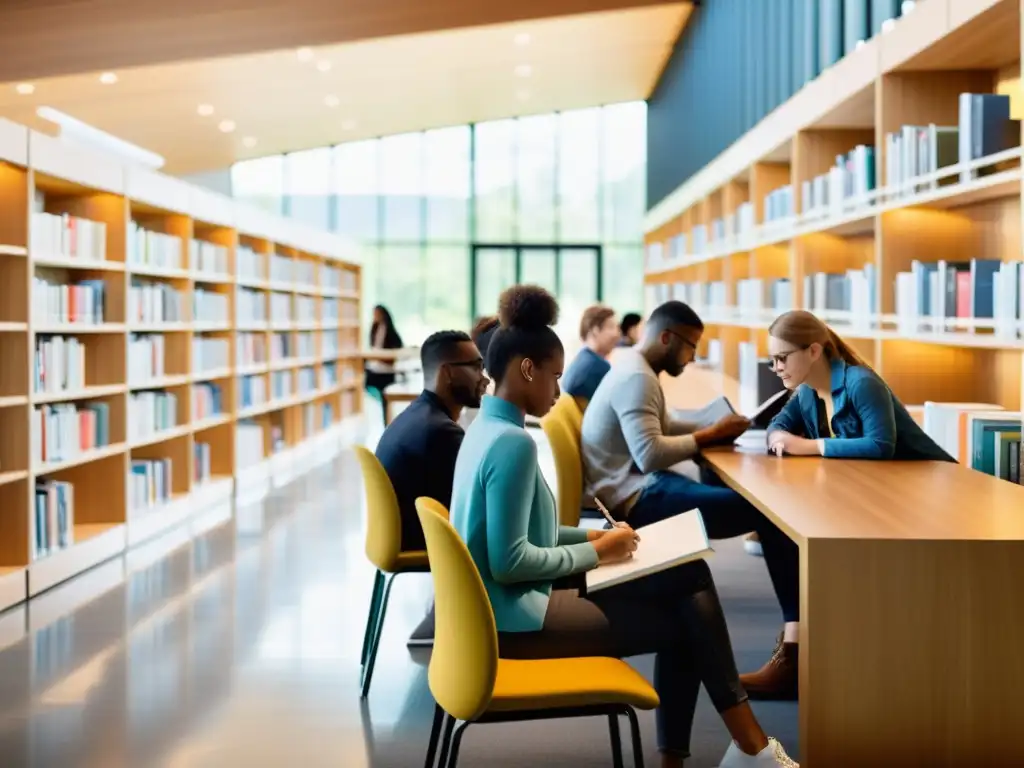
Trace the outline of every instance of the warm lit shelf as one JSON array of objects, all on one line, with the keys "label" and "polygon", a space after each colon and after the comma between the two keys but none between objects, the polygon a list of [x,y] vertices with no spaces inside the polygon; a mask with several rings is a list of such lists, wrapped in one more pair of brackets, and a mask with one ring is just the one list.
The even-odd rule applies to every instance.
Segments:
[{"label": "warm lit shelf", "polygon": [[27,256],[27,248],[18,246],[6,245],[0,245],[0,255],[19,256]]},{"label": "warm lit shelf", "polygon": [[185,425],[169,429],[159,430],[149,435],[137,438],[132,441],[130,445],[132,449],[140,448],[153,445],[172,440],[185,436],[191,433],[192,429],[190,425]]},{"label": "warm lit shelf", "polygon": [[82,452],[80,454],[67,460],[37,464],[34,471],[35,475],[51,474],[97,461],[119,454],[124,453],[127,447],[124,442]]},{"label": "warm lit shelf", "polygon": [[0,322],[0,332],[23,332],[27,330],[27,323],[21,322]]},{"label": "warm lit shelf", "polygon": [[29,474],[27,470],[13,470],[11,471],[0,471],[0,486],[1,486],[27,479]]},{"label": "warm lit shelf", "polygon": [[33,326],[33,330],[36,334],[65,335],[90,334],[116,334],[125,332],[126,326],[122,323],[106,323],[100,324],[78,323],[46,323]]},{"label": "warm lit shelf", "polygon": [[77,401],[110,396],[124,392],[126,388],[122,383],[113,385],[93,386],[78,390],[65,390],[53,392],[37,392],[32,394],[32,402],[36,404]]},{"label": "warm lit shelf", "polygon": [[218,369],[213,369],[194,373],[191,378],[194,383],[214,380],[224,378],[231,376],[232,372],[232,368],[222,368]]},{"label": "warm lit shelf", "polygon": [[125,272],[125,267],[124,263],[105,260],[88,260],[41,255],[32,255],[32,262],[37,266],[95,271]]},{"label": "warm lit shelf", "polygon": [[13,407],[26,404],[28,401],[28,396],[0,396],[0,408]]},{"label": "warm lit shelf", "polygon": [[166,268],[144,264],[131,263],[127,265],[127,268],[133,276],[148,277],[153,277],[184,280],[189,279],[190,275],[189,271],[184,269]]},{"label": "warm lit shelf", "polygon": [[191,427],[192,431],[196,432],[229,423],[232,419],[231,414],[221,414],[212,416],[192,422]]},{"label": "warm lit shelf", "polygon": [[137,381],[129,383],[129,389],[134,391],[139,390],[143,390],[162,389],[170,387],[181,386],[190,382],[191,377],[186,374],[180,374],[160,377],[145,381]]}]

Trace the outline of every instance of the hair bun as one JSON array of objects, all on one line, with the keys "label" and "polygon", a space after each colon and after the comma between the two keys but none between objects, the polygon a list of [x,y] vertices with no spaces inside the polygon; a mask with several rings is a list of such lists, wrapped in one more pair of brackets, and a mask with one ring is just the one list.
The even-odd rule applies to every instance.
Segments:
[{"label": "hair bun", "polygon": [[498,313],[502,328],[514,328],[531,331],[553,326],[557,322],[559,309],[556,299],[544,288],[534,285],[515,285],[505,290],[499,298]]}]

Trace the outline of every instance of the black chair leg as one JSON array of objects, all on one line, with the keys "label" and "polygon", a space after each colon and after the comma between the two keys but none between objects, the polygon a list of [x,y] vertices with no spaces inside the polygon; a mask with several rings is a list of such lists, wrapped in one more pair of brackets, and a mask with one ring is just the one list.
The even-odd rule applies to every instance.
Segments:
[{"label": "black chair leg", "polygon": [[445,714],[441,707],[435,703],[435,710],[426,759],[424,768],[434,768],[438,744],[440,737]]},{"label": "black chair leg", "polygon": [[634,768],[644,768],[643,749],[638,719],[635,710],[631,707],[627,707],[625,711],[630,723],[631,735],[633,747],[634,763]]},{"label": "black chair leg", "polygon": [[361,689],[361,698],[366,698],[369,691],[383,627],[391,588],[394,582],[395,574],[386,576],[375,628],[373,633],[366,663],[363,672],[363,677]]},{"label": "black chair leg", "polygon": [[441,748],[440,757],[437,763],[438,768],[447,768],[449,752],[451,744],[452,735],[456,722],[455,718],[449,715],[445,715],[445,721],[443,734],[441,740]]},{"label": "black chair leg", "polygon": [[382,572],[378,570],[375,575],[373,588],[371,595],[371,601],[367,618],[363,644],[361,654],[361,667],[365,666],[370,646],[373,630],[375,626],[380,605],[380,596],[384,581],[384,576]]},{"label": "black chair leg", "polygon": [[619,719],[617,714],[609,714],[608,717],[614,768],[624,768],[620,731],[619,724]]},{"label": "black chair leg", "polygon": [[444,768],[456,768],[458,760],[462,737],[469,725],[469,722],[464,722],[456,729],[452,738],[451,751],[449,761]]}]

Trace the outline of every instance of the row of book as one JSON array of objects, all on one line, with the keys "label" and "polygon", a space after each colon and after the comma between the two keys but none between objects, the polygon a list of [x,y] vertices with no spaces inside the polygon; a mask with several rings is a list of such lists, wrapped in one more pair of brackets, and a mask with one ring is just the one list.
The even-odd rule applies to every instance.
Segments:
[{"label": "row of book", "polygon": [[317,300],[312,297],[299,295],[294,298],[294,320],[298,322],[315,322],[318,320],[317,315]]},{"label": "row of book", "polygon": [[241,366],[248,366],[266,364],[268,360],[267,338],[266,334],[260,333],[243,332],[236,335],[236,365]]},{"label": "row of book", "polygon": [[296,378],[297,392],[300,395],[308,394],[314,392],[318,389],[318,376],[315,368],[311,367],[305,367],[298,369]]},{"label": "row of book", "polygon": [[338,378],[337,363],[333,362],[329,362],[322,365],[320,369],[320,388],[323,389],[334,386],[338,383]]},{"label": "row of book", "polygon": [[31,214],[31,241],[34,258],[47,258],[75,259],[84,262],[101,262],[106,260],[106,226],[104,222],[95,221],[66,214],[54,214],[43,211],[36,211]]},{"label": "row of book", "polygon": [[793,218],[796,212],[793,185],[787,184],[773,190],[766,195],[763,201],[763,218],[765,224]]},{"label": "row of book", "polygon": [[243,245],[238,245],[236,248],[236,278],[240,280],[263,281],[266,279],[265,271],[263,268],[264,258],[262,254],[258,254],[250,247]]},{"label": "row of book", "polygon": [[189,244],[189,262],[191,270],[210,275],[221,276],[229,274],[229,248],[224,246],[202,240],[192,239]]},{"label": "row of book", "polygon": [[212,478],[212,449],[210,444],[201,442],[196,442],[193,447],[193,483],[198,484],[206,482]]},{"label": "row of book", "polygon": [[37,337],[34,359],[34,378],[33,391],[40,393],[49,393],[82,390],[86,385],[86,347],[81,341],[73,337],[57,336]]},{"label": "row of book", "polygon": [[268,403],[266,378],[261,375],[243,376],[239,381],[239,386],[240,408],[244,409]]},{"label": "row of book", "polygon": [[264,434],[262,426],[255,421],[244,419],[238,422],[236,426],[236,448],[235,452],[236,460],[236,472],[260,464],[265,459]]},{"label": "row of book", "polygon": [[33,322],[41,324],[67,324],[71,323],[94,324],[101,324],[105,322],[105,304],[106,288],[104,280],[85,280],[69,283],[62,278],[49,276],[42,270],[32,279],[32,314]]},{"label": "row of book", "polygon": [[269,272],[270,280],[276,282],[292,283],[294,280],[294,272],[297,262],[290,257],[277,254],[271,254],[269,262],[270,267]]},{"label": "row of book", "polygon": [[214,417],[224,412],[223,392],[221,386],[212,382],[201,382],[192,386],[192,419],[199,420]]},{"label": "row of book", "polygon": [[184,293],[165,283],[139,281],[134,279],[128,293],[127,322],[132,323],[176,323],[186,321]]},{"label": "row of book", "polygon": [[276,400],[292,397],[293,393],[292,380],[291,371],[274,371],[270,373],[271,399]]},{"label": "row of book", "polygon": [[239,324],[246,323],[264,323],[268,320],[267,309],[267,301],[263,292],[245,288],[238,288],[236,292],[236,320]]},{"label": "row of book", "polygon": [[835,164],[826,172],[801,183],[801,213],[808,215],[839,216],[845,209],[867,204],[869,195],[876,187],[876,170],[875,147],[867,145],[858,145],[845,154],[836,156]]},{"label": "row of book", "polygon": [[32,551],[32,559],[37,560],[74,545],[74,488],[70,482],[47,479],[36,480],[34,492],[34,531]]},{"label": "row of book", "polygon": [[142,265],[160,269],[183,269],[183,239],[175,235],[147,230],[134,221],[130,221],[128,231],[126,257],[128,265]]},{"label": "row of book", "polygon": [[196,322],[205,323],[230,323],[229,302],[229,296],[197,287],[193,295],[193,318]]},{"label": "row of book", "polygon": [[128,488],[128,507],[131,512],[139,512],[170,501],[173,494],[173,461],[169,458],[158,458],[156,459],[132,459],[130,466]]},{"label": "row of book", "polygon": [[161,334],[130,334],[128,342],[128,373],[127,380],[131,385],[144,384],[151,380],[165,377],[165,363],[166,341],[165,336]]},{"label": "row of book", "polygon": [[996,404],[975,403],[925,402],[923,429],[948,453],[964,465],[993,476],[1018,484],[1022,483],[1021,447],[1022,415],[1021,411],[1008,411]]},{"label": "row of book", "polygon": [[270,319],[274,322],[283,322],[287,323],[293,321],[292,308],[292,296],[286,293],[272,292],[270,295]]},{"label": "row of book", "polygon": [[230,348],[230,343],[229,339],[204,335],[195,335],[192,340],[192,367],[194,372],[199,373],[227,368],[231,365]]},{"label": "row of book", "polygon": [[68,403],[41,406],[34,409],[31,432],[34,464],[69,461],[88,451],[109,445],[109,404],[102,402],[94,401],[82,406]]},{"label": "row of book", "polygon": [[131,442],[148,438],[160,432],[175,428],[178,423],[178,408],[177,397],[172,393],[160,390],[133,393],[129,396],[127,414],[128,438]]}]

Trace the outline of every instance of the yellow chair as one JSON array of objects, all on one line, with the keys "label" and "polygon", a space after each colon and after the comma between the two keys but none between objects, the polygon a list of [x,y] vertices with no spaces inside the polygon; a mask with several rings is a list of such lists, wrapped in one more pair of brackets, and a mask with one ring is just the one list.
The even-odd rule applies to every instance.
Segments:
[{"label": "yellow chair", "polygon": [[361,445],[353,447],[362,471],[367,503],[366,555],[377,570],[374,582],[361,656],[361,698],[368,695],[390,592],[395,577],[401,573],[424,573],[430,570],[426,551],[401,551],[401,516],[396,495],[388,475],[374,454]]},{"label": "yellow chair", "polygon": [[620,659],[598,657],[540,660],[508,660],[499,658],[496,625],[488,595],[469,551],[447,519],[443,506],[422,498],[415,502],[425,535],[435,590],[435,643],[427,675],[436,706],[425,766],[433,768],[439,745],[441,750],[438,768],[456,768],[462,736],[469,724],[477,724],[590,716],[608,716],[615,766],[622,766],[619,715],[629,718],[635,766],[643,767],[642,743],[635,709],[652,710],[659,705],[658,695],[641,675]]},{"label": "yellow chair", "polygon": [[573,397],[563,393],[552,409],[542,420],[541,424],[552,450],[557,481],[557,507],[560,524],[575,527],[579,525],[581,514],[581,505],[583,485],[583,471],[580,445],[581,439],[582,415]]}]

